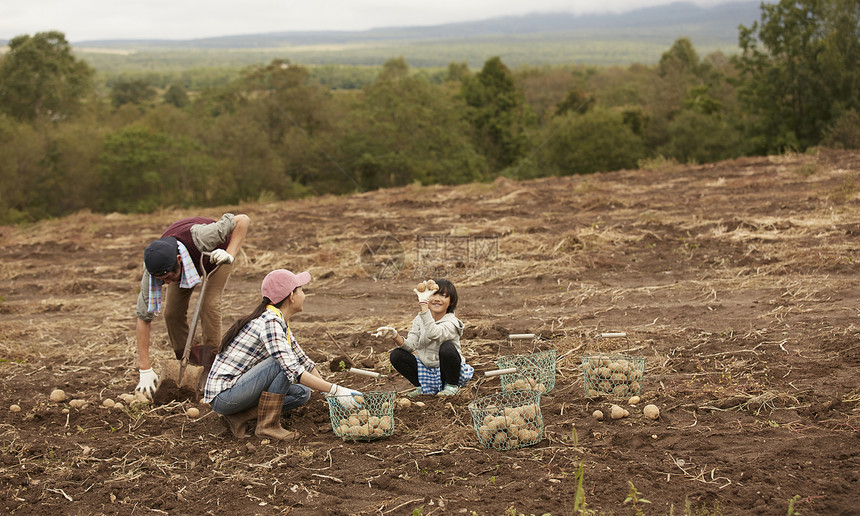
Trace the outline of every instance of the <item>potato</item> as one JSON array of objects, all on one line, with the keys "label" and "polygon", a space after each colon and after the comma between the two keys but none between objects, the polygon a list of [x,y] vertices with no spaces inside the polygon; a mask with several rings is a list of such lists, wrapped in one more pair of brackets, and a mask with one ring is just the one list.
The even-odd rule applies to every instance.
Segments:
[{"label": "potato", "polygon": [[50,394],[50,400],[58,403],[66,400],[66,393],[61,389],[54,389]]},{"label": "potato", "polygon": [[191,418],[195,418],[199,417],[200,413],[198,408],[193,407],[191,407],[186,410],[186,414]]},{"label": "potato", "polygon": [[643,414],[650,419],[655,420],[659,418],[660,412],[658,407],[652,404],[650,404],[645,406],[643,410]]},{"label": "potato", "polygon": [[619,384],[614,387],[612,392],[615,397],[621,398],[627,396],[628,392],[628,386],[625,384]]},{"label": "potato", "polygon": [[348,435],[349,431],[349,427],[350,428],[348,424],[342,424],[338,426],[337,431],[338,435],[342,436],[347,435]]},{"label": "potato", "polygon": [[359,426],[363,423],[360,418],[356,415],[353,415],[349,416],[348,421],[349,426],[354,427]]},{"label": "potato", "polygon": [[10,412],[16,413],[21,411],[21,407],[20,406],[16,404],[12,404],[9,408]]},{"label": "potato", "polygon": [[354,396],[355,401],[360,405],[362,405],[366,402],[365,401],[362,395],[358,395]]},{"label": "potato", "polygon": [[411,401],[407,398],[402,398],[398,400],[398,404],[403,408],[407,408],[411,405]]},{"label": "potato", "polygon": [[124,408],[124,407],[123,403],[120,402],[116,402],[113,407],[116,410],[123,410]]},{"label": "potato", "polygon": [[639,396],[633,396],[628,400],[628,404],[631,405],[637,405],[641,400]]},{"label": "potato", "polygon": [[592,417],[597,420],[600,421],[602,420],[604,416],[603,412],[599,410],[595,410],[592,414]]},{"label": "potato", "polygon": [[390,431],[393,427],[393,420],[391,416],[385,416],[380,419],[379,424],[379,428],[386,432]]},{"label": "potato", "polygon": [[107,398],[103,400],[102,405],[103,406],[107,408],[111,408],[115,406],[115,402],[111,399]]},{"label": "potato", "polygon": [[370,415],[369,411],[366,409],[362,409],[358,411],[357,416],[361,423],[363,424],[368,422]]},{"label": "potato", "polygon": [[611,374],[609,378],[614,384],[625,383],[626,385],[627,380],[627,376],[622,373],[618,372]]},{"label": "potato", "polygon": [[597,384],[598,391],[605,393],[611,393],[613,388],[612,382],[608,380],[602,380]]},{"label": "potato", "polygon": [[632,381],[629,385],[629,390],[631,394],[638,394],[640,391],[641,387],[639,383],[640,382]]},{"label": "potato", "polygon": [[603,378],[609,378],[613,375],[612,369],[606,366],[604,366],[597,369],[597,375]]},{"label": "potato", "polygon": [[433,280],[428,280],[426,283],[428,289],[432,291],[433,290],[438,290],[439,288],[437,283]]},{"label": "potato", "polygon": [[611,410],[611,418],[614,420],[620,419],[629,416],[629,412],[621,407],[617,405],[612,405]]},{"label": "potato", "polygon": [[74,399],[69,402],[70,407],[75,408],[81,408],[85,406],[86,404],[86,400],[80,399]]},{"label": "potato", "polygon": [[381,420],[379,417],[375,416],[370,416],[368,419],[368,424],[372,427],[378,427],[380,424]]}]

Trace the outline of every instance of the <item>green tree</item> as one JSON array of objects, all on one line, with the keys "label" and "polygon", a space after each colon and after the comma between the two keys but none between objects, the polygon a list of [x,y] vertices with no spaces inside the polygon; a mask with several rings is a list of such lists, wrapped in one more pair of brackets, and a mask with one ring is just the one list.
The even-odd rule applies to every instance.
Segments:
[{"label": "green tree", "polygon": [[118,80],[112,85],[110,96],[112,105],[116,108],[120,107],[126,104],[132,104],[140,106],[150,102],[157,96],[157,92],[146,79],[138,78],[136,79],[122,79]]},{"label": "green tree", "polygon": [[199,144],[187,137],[172,137],[161,131],[154,131],[142,126],[131,126],[111,133],[105,138],[102,152],[99,158],[99,182],[102,195],[97,207],[102,211],[137,212],[148,212],[160,207],[201,205],[205,203],[207,186],[202,179],[212,166]]},{"label": "green tree", "polygon": [[741,135],[738,130],[727,122],[724,118],[692,110],[685,110],[673,119],[669,124],[668,131],[669,139],[667,143],[659,148],[658,153],[669,158],[673,158],[686,163],[707,163],[726,159],[735,158],[739,155]]},{"label": "green tree", "polygon": [[458,100],[446,94],[447,88],[431,84],[423,77],[410,75],[408,66],[401,58],[389,60],[383,68],[376,83],[366,87],[360,100],[353,108],[340,147],[350,170],[356,170],[358,181],[363,188],[370,189],[408,184],[412,182],[454,184],[477,180],[485,176],[486,162],[470,143],[468,125],[461,115],[465,106]]},{"label": "green tree", "polygon": [[741,100],[752,117],[749,124],[751,152],[772,153],[787,148],[802,150],[819,143],[826,128],[847,110],[860,108],[860,5],[856,0],[782,0],[773,4],[762,3],[761,19],[749,27],[741,26],[739,39],[742,53],[735,61],[742,74]]},{"label": "green tree", "polygon": [[63,33],[52,31],[15,37],[9,43],[9,50],[0,62],[0,112],[5,112],[19,120],[28,121],[39,119],[61,119],[74,114],[80,110],[86,97],[92,93],[92,79],[94,72],[85,62],[76,60]]},{"label": "green tree", "polygon": [[553,135],[539,154],[539,167],[557,175],[587,174],[596,172],[635,168],[639,159],[647,155],[642,138],[636,135],[630,127],[624,123],[621,113],[604,109],[596,108],[583,115],[569,114],[554,118],[547,130]]},{"label": "green tree", "polygon": [[178,108],[183,108],[190,104],[190,100],[185,89],[180,85],[176,84],[172,84],[167,90],[163,96],[164,102],[172,105]]},{"label": "green tree", "polygon": [[461,93],[469,109],[468,118],[474,130],[476,146],[485,156],[494,170],[499,171],[515,164],[526,155],[529,145],[526,129],[534,123],[534,116],[525,101],[523,92],[517,88],[512,72],[504,65],[499,57],[494,57],[486,61],[481,71],[474,75],[465,78],[462,84]]}]

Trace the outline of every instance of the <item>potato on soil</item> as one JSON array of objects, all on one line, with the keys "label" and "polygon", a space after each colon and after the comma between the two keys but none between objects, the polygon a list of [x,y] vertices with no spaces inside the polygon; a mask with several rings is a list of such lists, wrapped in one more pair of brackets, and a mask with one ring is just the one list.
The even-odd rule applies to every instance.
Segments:
[{"label": "potato on soil", "polygon": [[599,410],[595,410],[592,414],[592,417],[597,420],[600,421],[602,420],[604,416],[603,412]]},{"label": "potato on soil", "polygon": [[69,402],[69,406],[73,408],[81,408],[85,406],[86,404],[86,400],[80,399],[74,399]]},{"label": "potato on soil", "polygon": [[58,403],[66,400],[66,393],[61,389],[54,389],[50,394],[50,400]]},{"label": "potato on soil", "polygon": [[629,416],[629,411],[617,405],[612,405],[610,414],[612,419],[615,420],[623,418]]},{"label": "potato on soil", "polygon": [[103,400],[102,405],[103,406],[107,408],[111,408],[115,406],[115,402],[111,398],[107,398]]},{"label": "potato on soil", "polygon": [[9,408],[10,412],[16,413],[21,411],[21,407],[20,406],[16,404],[12,404]]},{"label": "potato on soil", "polygon": [[652,404],[650,404],[645,406],[643,410],[643,414],[650,419],[654,420],[659,418],[660,413],[659,408]]},{"label": "potato on soil", "polygon": [[200,413],[198,408],[193,407],[191,407],[186,410],[186,414],[191,418],[195,418],[199,417]]},{"label": "potato on soil", "polygon": [[401,398],[398,402],[399,406],[403,408],[407,408],[411,405],[411,401],[407,398]]}]

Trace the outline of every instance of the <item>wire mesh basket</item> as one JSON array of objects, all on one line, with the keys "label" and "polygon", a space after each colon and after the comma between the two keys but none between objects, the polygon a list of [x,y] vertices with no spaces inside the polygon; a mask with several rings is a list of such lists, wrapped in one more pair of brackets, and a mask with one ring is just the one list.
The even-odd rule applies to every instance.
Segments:
[{"label": "wire mesh basket", "polygon": [[497,359],[496,363],[501,369],[516,368],[516,373],[501,375],[501,383],[503,391],[516,390],[534,390],[544,393],[548,393],[554,389],[556,378],[556,350],[553,349],[526,355],[520,355],[504,356]]},{"label": "wire mesh basket", "polygon": [[[581,356],[584,388],[586,397],[605,395],[617,398],[623,398],[641,394],[644,378],[645,358],[626,354],[614,354],[601,352],[598,345],[598,350],[594,353],[586,353]],[[598,338],[617,337],[626,337],[626,333],[605,333],[597,336]]]},{"label": "wire mesh basket", "polygon": [[360,396],[356,396],[359,406],[353,409],[346,408],[338,399],[344,396],[327,396],[332,427],[335,434],[345,440],[368,441],[390,436],[394,431],[394,407],[395,391],[381,391],[379,392],[365,392]]},{"label": "wire mesh basket", "polygon": [[[511,390],[481,397],[477,397],[468,405],[480,446],[504,451],[534,445],[544,438],[544,427],[540,404],[541,392],[536,390]],[[499,375],[507,369],[485,373],[485,377]],[[477,388],[479,390],[484,378],[479,381]]]}]

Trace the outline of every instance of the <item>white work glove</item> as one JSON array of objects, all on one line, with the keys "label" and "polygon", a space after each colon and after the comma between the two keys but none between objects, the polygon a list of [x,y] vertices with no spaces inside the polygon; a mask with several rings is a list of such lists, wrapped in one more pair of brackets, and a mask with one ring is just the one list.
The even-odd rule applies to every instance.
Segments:
[{"label": "white work glove", "polygon": [[395,328],[387,326],[377,328],[376,332],[371,334],[372,336],[390,339],[395,339],[398,334]]},{"label": "white work glove", "polygon": [[235,258],[223,249],[214,249],[210,254],[210,262],[217,265],[224,264],[222,263],[232,264]]},{"label": "white work glove", "polygon": [[334,396],[337,403],[341,406],[350,410],[358,408],[360,405],[354,396],[361,396],[361,392],[345,388],[336,384],[333,384],[329,392],[329,396]]},{"label": "white work glove", "polygon": [[135,389],[137,391],[141,392],[151,399],[158,385],[159,379],[157,375],[152,368],[144,370],[139,370],[140,376],[139,383]]},{"label": "white work glove", "polygon": [[417,286],[413,291],[417,295],[419,303],[428,303],[429,299],[434,293],[438,291],[438,285],[432,280],[428,280],[420,283]]}]

